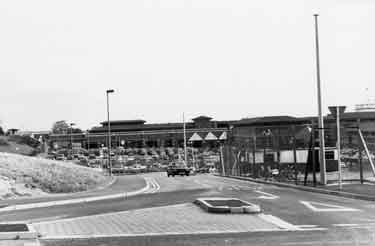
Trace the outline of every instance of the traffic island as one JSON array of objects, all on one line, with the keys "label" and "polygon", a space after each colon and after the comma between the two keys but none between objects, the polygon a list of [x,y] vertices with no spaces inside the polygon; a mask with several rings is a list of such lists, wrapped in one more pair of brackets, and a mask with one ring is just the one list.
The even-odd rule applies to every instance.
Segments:
[{"label": "traffic island", "polygon": [[37,239],[38,237],[38,233],[30,226],[26,224],[13,224],[9,223],[11,224],[0,224],[0,240],[11,240],[32,239]]},{"label": "traffic island", "polygon": [[194,201],[194,203],[206,211],[212,213],[241,213],[252,214],[261,213],[262,211],[259,205],[254,204],[235,198],[226,198],[217,197],[213,198],[199,198]]}]

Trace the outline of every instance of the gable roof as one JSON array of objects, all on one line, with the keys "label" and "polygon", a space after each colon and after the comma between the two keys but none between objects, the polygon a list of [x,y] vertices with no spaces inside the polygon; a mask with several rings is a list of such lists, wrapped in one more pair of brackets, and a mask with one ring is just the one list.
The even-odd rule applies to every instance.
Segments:
[{"label": "gable roof", "polygon": [[208,133],[205,138],[205,140],[217,140],[218,139],[212,132],[208,132]]},{"label": "gable roof", "polygon": [[227,132],[224,131],[221,135],[220,134],[219,140],[226,140],[227,138]]},{"label": "gable roof", "polygon": [[200,138],[200,135],[196,133],[194,133],[189,139],[188,141],[202,141],[203,140],[201,136]]}]

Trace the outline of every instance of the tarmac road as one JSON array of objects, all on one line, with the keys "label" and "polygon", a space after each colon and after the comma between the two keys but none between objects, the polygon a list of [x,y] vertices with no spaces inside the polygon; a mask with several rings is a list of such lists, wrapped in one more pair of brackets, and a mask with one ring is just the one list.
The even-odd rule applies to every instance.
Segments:
[{"label": "tarmac road", "polygon": [[[58,240],[50,240],[42,239],[41,243],[45,245],[164,245],[375,245],[375,203],[291,189],[219,177],[207,174],[184,177],[179,176],[167,178],[165,173],[153,173],[142,176],[154,181],[150,190],[143,194],[123,199],[116,199],[38,209],[0,213],[0,221],[24,221],[33,222],[48,221],[89,216],[128,211],[139,211],[143,209],[190,203],[197,197],[234,197],[258,204],[264,209],[264,213],[274,216],[283,222],[288,223],[299,228],[300,230],[292,231],[245,232],[190,234],[182,233],[177,235],[157,234],[153,235],[121,236],[102,237],[73,239],[65,238]],[[150,223],[163,223],[156,221],[150,221]]]}]

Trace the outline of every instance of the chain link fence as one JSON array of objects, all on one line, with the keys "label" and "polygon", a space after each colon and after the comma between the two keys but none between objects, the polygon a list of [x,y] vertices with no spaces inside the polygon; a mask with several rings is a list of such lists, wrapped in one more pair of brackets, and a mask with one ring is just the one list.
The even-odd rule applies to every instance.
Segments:
[{"label": "chain link fence", "polygon": [[[299,185],[314,185],[320,181],[319,143],[318,138],[319,131],[316,126],[307,124],[305,125],[295,125],[266,127],[266,126],[249,129],[246,134],[233,132],[226,143],[222,146],[221,153],[222,165],[218,167],[220,173],[227,175],[242,176],[266,180],[298,184]],[[341,166],[343,182],[362,182],[375,181],[374,174],[359,134],[358,129],[347,129],[343,128],[341,131]],[[325,134],[325,142],[326,150],[325,154],[327,175],[327,179],[328,183],[334,183],[338,182],[338,154],[336,146],[337,137],[336,132],[336,125],[332,124],[328,124]],[[362,131],[369,153],[375,153],[375,136]],[[370,158],[375,158],[373,154]]]}]

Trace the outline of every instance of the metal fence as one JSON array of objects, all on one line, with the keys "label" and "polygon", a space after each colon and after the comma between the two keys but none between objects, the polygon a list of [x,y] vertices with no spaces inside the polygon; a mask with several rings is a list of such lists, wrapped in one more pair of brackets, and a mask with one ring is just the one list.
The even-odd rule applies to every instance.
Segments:
[{"label": "metal fence", "polygon": [[[222,165],[218,165],[219,172],[225,175],[243,176],[266,180],[270,180],[282,182],[293,183],[300,185],[314,185],[320,181],[318,132],[317,127],[313,125],[289,125],[280,127],[258,127],[248,130],[249,134],[239,134],[233,133],[222,147],[221,152]],[[374,174],[362,142],[359,136],[358,129],[342,129],[341,134],[341,170],[343,182],[358,182],[375,181]],[[337,138],[335,133],[334,126],[328,126],[325,136],[326,144],[326,150],[325,155],[326,161],[327,179],[328,183],[334,183],[338,181],[338,155],[336,145]],[[374,158],[375,148],[375,136],[364,133],[364,139],[368,148],[369,153],[373,153],[371,158]]]}]

